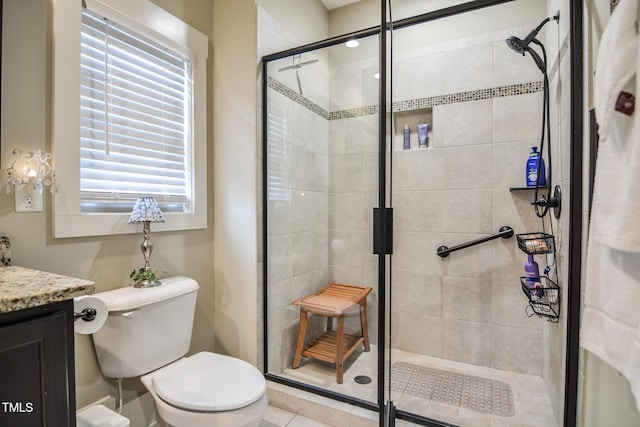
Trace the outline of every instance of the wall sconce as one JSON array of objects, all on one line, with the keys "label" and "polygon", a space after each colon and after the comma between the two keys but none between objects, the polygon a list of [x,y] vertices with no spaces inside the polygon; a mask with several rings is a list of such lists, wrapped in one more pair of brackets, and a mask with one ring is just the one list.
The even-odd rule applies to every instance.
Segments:
[{"label": "wall sconce", "polygon": [[50,153],[39,150],[39,149],[34,152],[20,150],[16,148],[12,151],[13,156],[17,156],[8,170],[8,183],[6,189],[8,195],[14,190],[15,198],[16,212],[37,212],[43,210],[43,199],[42,194],[44,186],[50,186],[50,190],[52,194],[57,193],[56,180],[56,175],[49,162],[52,157]]}]

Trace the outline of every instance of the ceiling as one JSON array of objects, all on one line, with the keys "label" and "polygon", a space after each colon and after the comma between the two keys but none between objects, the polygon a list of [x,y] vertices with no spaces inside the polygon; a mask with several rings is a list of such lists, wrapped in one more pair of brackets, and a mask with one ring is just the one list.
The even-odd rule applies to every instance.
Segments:
[{"label": "ceiling", "polygon": [[321,0],[321,1],[327,10],[331,10],[337,8],[361,1],[362,0]]}]

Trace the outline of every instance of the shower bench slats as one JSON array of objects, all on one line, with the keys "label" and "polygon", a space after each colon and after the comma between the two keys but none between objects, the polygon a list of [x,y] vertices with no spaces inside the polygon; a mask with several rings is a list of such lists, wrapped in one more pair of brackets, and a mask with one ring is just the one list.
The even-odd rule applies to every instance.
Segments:
[{"label": "shower bench slats", "polygon": [[[331,363],[336,363],[337,345],[337,332],[332,330],[325,332],[310,342],[305,348],[302,353],[302,355]],[[344,348],[349,350],[342,356],[346,359],[358,346],[364,342],[364,338],[355,334],[345,333],[342,342]]]},{"label": "shower bench slats", "polygon": [[[336,364],[336,376],[338,384],[343,382],[344,362],[360,344],[364,344],[365,351],[370,351],[366,314],[366,298],[373,288],[332,282],[315,293],[293,301],[292,305],[300,305],[300,322],[297,346],[292,367],[298,369],[302,355],[322,361]],[[308,313],[318,314],[327,317],[327,330],[319,336],[313,339],[305,346]],[[360,313],[361,335],[344,332],[344,320],[346,316],[356,313]],[[337,330],[332,330],[333,318],[337,318]]]}]

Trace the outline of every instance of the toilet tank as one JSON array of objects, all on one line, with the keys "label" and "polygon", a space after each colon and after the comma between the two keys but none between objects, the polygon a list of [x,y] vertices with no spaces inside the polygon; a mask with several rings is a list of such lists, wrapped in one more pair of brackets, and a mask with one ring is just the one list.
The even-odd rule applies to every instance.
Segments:
[{"label": "toilet tank", "polygon": [[127,287],[94,294],[105,302],[109,311],[107,320],[103,327],[92,335],[101,371],[105,376],[113,378],[127,378],[139,376],[164,366],[184,356],[189,351],[198,285],[196,281],[186,277],[177,276],[161,280],[162,286],[150,288],[141,288]]}]

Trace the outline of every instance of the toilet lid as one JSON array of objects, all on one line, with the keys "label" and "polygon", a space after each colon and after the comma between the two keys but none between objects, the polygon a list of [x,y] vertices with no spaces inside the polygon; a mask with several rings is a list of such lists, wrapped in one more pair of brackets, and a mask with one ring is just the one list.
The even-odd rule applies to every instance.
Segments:
[{"label": "toilet lid", "polygon": [[206,352],[202,352],[187,358],[184,358],[153,373],[152,382],[157,395],[168,403],[179,408],[196,411],[228,411],[244,407],[258,400],[266,392],[266,382],[261,372],[252,365],[242,360],[223,355]]}]

